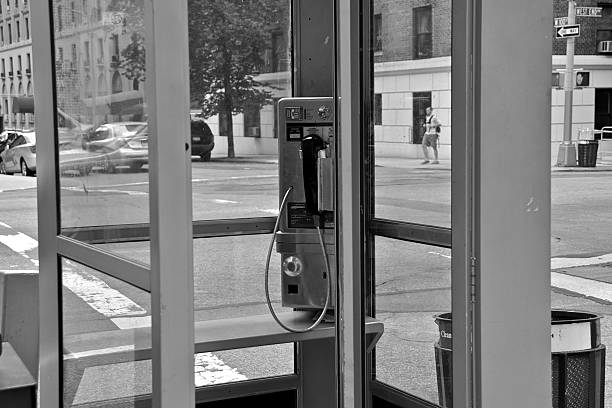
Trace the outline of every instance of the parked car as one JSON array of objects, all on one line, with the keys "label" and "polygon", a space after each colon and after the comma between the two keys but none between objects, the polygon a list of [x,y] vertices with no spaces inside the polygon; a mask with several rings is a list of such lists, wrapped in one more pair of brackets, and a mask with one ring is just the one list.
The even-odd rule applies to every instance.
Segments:
[{"label": "parked car", "polygon": [[82,139],[82,146],[84,150],[101,154],[106,157],[107,166],[107,171],[112,172],[118,166],[129,166],[131,170],[136,170],[140,168],[148,162],[148,141],[147,126],[145,122],[116,122],[102,125],[85,133]]},{"label": "parked car", "polygon": [[16,131],[17,136],[12,142],[8,143],[0,154],[0,173],[5,174],[12,174],[18,172],[25,176],[33,176],[36,172],[36,137],[34,132]]},{"label": "parked car", "polygon": [[191,142],[192,154],[200,157],[202,161],[209,161],[211,158],[211,153],[214,147],[214,136],[208,124],[201,118],[197,116],[191,116]]},{"label": "parked car", "polygon": [[19,134],[17,130],[11,129],[6,129],[0,133],[0,152],[4,151],[5,147],[17,138]]}]

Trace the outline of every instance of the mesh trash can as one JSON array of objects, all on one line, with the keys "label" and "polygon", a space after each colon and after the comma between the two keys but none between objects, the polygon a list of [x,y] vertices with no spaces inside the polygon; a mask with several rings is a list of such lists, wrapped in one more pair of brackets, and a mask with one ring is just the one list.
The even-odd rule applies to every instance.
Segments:
[{"label": "mesh trash can", "polygon": [[[605,346],[601,344],[600,325],[601,316],[584,312],[553,310],[551,314],[551,334],[552,398],[553,408],[604,408],[605,366]],[[452,408],[452,326],[451,313],[444,313],[433,317],[439,329],[440,337],[434,346],[435,353],[439,403],[443,407]]]},{"label": "mesh trash can", "polygon": [[580,140],[578,143],[578,163],[579,167],[595,167],[596,163],[598,147],[598,140]]}]

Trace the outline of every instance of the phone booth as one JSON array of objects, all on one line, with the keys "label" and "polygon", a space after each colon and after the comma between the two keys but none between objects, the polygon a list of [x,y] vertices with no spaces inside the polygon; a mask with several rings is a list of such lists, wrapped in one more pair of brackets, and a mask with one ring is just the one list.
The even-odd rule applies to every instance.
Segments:
[{"label": "phone booth", "polygon": [[[527,142],[525,129],[547,131],[538,118],[550,116],[542,80],[551,71],[534,50],[546,48],[548,32],[535,23],[549,12],[545,1],[538,0],[527,9],[499,0],[484,8],[463,0],[432,3],[346,0],[184,1],[150,0],[52,1],[31,3],[36,114],[40,276],[40,347],[39,398],[43,407],[189,407],[276,406],[306,408],[376,407],[485,406],[508,392],[519,370],[523,373],[515,407],[529,402],[545,406],[548,388],[532,389],[551,366],[541,355],[546,346],[546,282],[530,266],[546,267],[546,251],[534,230],[551,212],[535,191],[531,202],[511,183],[547,169],[535,157],[542,152],[541,140],[532,140],[522,165],[503,170],[488,158],[503,160],[498,146],[510,146],[493,122],[502,107],[518,116],[522,94],[538,107],[519,121],[507,121],[507,132]],[[509,18],[530,22],[510,31],[530,47],[513,53],[534,63],[527,81],[519,69],[511,72],[518,89],[504,88],[507,102],[492,93],[495,76],[511,58],[495,46],[506,38],[489,34]],[[439,163],[420,166],[424,148],[418,137],[424,109],[433,108],[440,119]],[[502,239],[491,229],[501,208],[505,210],[504,229],[524,238],[511,247],[524,255],[517,271],[498,243]],[[537,342],[519,357],[492,353],[493,339],[514,352],[518,346],[501,335],[527,327]],[[505,284],[535,313],[526,318],[505,314],[516,297],[493,293]],[[453,315],[442,352],[435,316]],[[205,121],[213,136],[190,131],[192,120]],[[446,359],[445,370],[435,370],[442,354]],[[523,278],[536,285],[514,285]],[[501,313],[507,326],[498,326]]]}]

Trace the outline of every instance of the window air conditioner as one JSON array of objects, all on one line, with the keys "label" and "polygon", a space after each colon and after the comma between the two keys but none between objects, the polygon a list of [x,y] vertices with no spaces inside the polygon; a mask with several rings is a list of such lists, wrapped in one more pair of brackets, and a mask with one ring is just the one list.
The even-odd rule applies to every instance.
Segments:
[{"label": "window air conditioner", "polygon": [[247,130],[247,136],[252,137],[259,137],[260,135],[260,131],[259,133],[260,128],[256,126],[254,127],[248,127]]},{"label": "window air conditioner", "polygon": [[612,41],[600,41],[598,44],[597,49],[599,53],[612,53]]}]

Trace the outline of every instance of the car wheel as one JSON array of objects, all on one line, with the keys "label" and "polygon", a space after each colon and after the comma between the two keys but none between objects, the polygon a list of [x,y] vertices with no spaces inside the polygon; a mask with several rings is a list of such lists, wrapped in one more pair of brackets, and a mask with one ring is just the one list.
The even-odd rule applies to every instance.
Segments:
[{"label": "car wheel", "polygon": [[116,168],[110,159],[106,158],[104,164],[104,168],[106,173],[115,173],[116,169]]},{"label": "car wheel", "polygon": [[0,161],[0,174],[6,174],[4,175],[8,174],[6,170],[6,169],[5,165],[3,161]]},{"label": "car wheel", "polygon": [[90,166],[83,166],[79,168],[79,174],[82,176],[86,176],[90,174],[92,170],[92,167]]},{"label": "car wheel", "polygon": [[33,176],[34,174],[28,167],[25,161],[25,160],[22,159],[21,162],[21,172],[22,176]]},{"label": "car wheel", "polygon": [[200,155],[201,161],[207,162],[211,160],[211,152],[208,152],[208,153]]},{"label": "car wheel", "polygon": [[141,169],[143,165],[143,163],[139,162],[131,162],[129,166],[130,170],[135,171],[137,171]]}]

